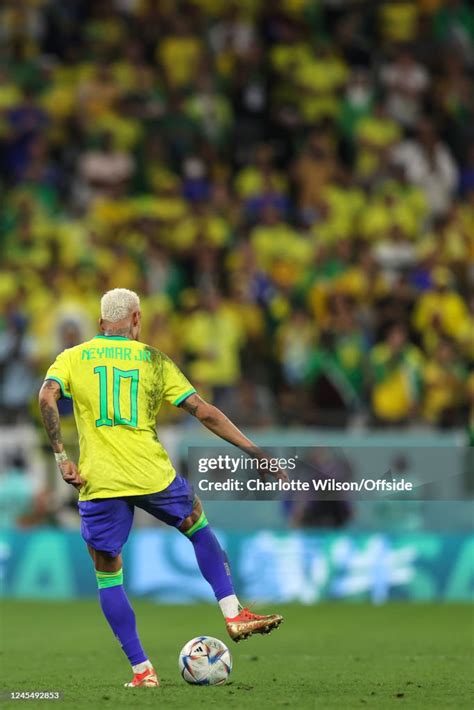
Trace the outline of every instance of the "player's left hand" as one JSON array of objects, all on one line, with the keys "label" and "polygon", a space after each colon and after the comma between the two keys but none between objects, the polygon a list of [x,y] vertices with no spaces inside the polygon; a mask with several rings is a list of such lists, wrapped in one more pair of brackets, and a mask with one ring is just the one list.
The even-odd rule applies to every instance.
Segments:
[{"label": "player's left hand", "polygon": [[59,467],[63,480],[67,483],[74,486],[79,490],[84,484],[84,482],[81,478],[76,464],[72,460],[67,460],[60,463]]}]

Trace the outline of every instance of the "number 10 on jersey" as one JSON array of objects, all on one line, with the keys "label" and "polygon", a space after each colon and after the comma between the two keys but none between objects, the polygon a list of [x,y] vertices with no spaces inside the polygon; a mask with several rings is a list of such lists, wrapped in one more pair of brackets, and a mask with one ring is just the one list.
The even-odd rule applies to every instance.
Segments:
[{"label": "number 10 on jersey", "polygon": [[[104,366],[98,366],[94,368],[94,374],[98,375],[99,381],[99,417],[95,423],[97,427],[104,426],[111,426],[123,425],[133,427],[137,427],[138,421],[138,393],[139,373],[139,369],[129,370],[123,370],[113,367],[112,378],[112,411],[110,411],[109,398],[110,367]],[[124,380],[129,380],[129,390],[130,398],[128,410],[130,418],[126,418],[121,411],[121,397],[122,385]]]}]

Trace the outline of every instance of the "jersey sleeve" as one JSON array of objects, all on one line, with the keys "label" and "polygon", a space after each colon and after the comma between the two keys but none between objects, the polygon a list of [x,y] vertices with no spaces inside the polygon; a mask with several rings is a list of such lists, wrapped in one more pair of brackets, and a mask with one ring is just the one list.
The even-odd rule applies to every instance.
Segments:
[{"label": "jersey sleeve", "polygon": [[163,365],[163,399],[175,406],[179,406],[185,399],[196,392],[196,390],[173,361],[169,358],[165,357]]},{"label": "jersey sleeve", "polygon": [[70,387],[70,374],[69,357],[67,351],[64,351],[58,355],[54,363],[50,367],[46,373],[45,380],[54,380],[60,385],[62,397],[72,398]]}]

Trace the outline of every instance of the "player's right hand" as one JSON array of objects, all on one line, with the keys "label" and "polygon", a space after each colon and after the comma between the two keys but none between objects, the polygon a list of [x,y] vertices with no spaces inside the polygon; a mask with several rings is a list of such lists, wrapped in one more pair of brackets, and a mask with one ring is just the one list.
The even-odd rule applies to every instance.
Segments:
[{"label": "player's right hand", "polygon": [[[266,476],[271,476],[278,480],[287,481],[289,480],[288,473],[284,470],[279,468],[275,471],[269,469],[259,471],[260,476],[264,481]],[[260,454],[259,458],[263,458],[270,459],[271,457],[266,453],[260,450]]]},{"label": "player's right hand", "polygon": [[67,460],[60,463],[59,466],[62,477],[65,482],[74,486],[79,490],[84,484],[84,482],[81,478],[76,464],[72,460]]},{"label": "player's right hand", "polygon": [[280,469],[275,473],[273,475],[277,480],[281,480],[285,482],[289,481],[289,477],[286,471]]}]

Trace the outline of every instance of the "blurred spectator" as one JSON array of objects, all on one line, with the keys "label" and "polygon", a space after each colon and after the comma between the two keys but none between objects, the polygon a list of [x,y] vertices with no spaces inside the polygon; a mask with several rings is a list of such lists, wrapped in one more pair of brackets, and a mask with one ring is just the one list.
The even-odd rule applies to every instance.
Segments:
[{"label": "blurred spectator", "polygon": [[203,48],[201,38],[192,31],[190,19],[178,11],[175,15],[170,18],[171,22],[170,32],[157,44],[156,55],[162,66],[167,84],[172,88],[185,87],[197,78],[200,67],[200,61],[202,57]]},{"label": "blurred spectator", "polygon": [[293,170],[293,174],[299,198],[299,205],[302,219],[310,223],[314,221],[321,207],[323,190],[335,177],[336,171],[336,162],[329,135],[314,129],[310,134],[305,148],[295,164]]},{"label": "blurred spectator", "polygon": [[468,315],[465,302],[454,289],[453,277],[445,267],[440,266],[433,269],[431,276],[432,286],[421,295],[417,302],[413,318],[413,325],[422,335],[426,348],[429,352],[436,344],[440,333],[458,339],[464,330]]},{"label": "blurred spectator", "polygon": [[339,123],[342,134],[352,148],[355,134],[360,120],[372,114],[375,98],[375,89],[371,81],[370,75],[366,69],[356,68],[352,73],[346,85],[343,99],[341,103],[339,118]]},{"label": "blurred spectator", "polygon": [[118,198],[125,192],[127,181],[131,178],[134,169],[133,160],[127,153],[117,150],[114,145],[112,133],[104,133],[99,139],[96,147],[86,151],[81,156],[78,167],[78,174],[83,184],[83,196],[81,201],[87,203],[101,196],[105,197]]},{"label": "blurred spectator", "polygon": [[342,426],[349,421],[350,414],[361,410],[365,387],[368,346],[364,332],[356,320],[355,305],[352,299],[345,294],[335,292],[329,300],[329,316],[317,347],[313,349],[310,360],[306,368],[307,374],[306,380],[311,389],[312,401],[316,416],[314,423],[329,426]]},{"label": "blurred spectator", "polygon": [[238,426],[242,426],[259,428],[271,426],[277,424],[277,416],[276,403],[269,389],[262,385],[256,385],[245,378],[241,380],[239,387],[226,399],[226,412],[230,419]]},{"label": "blurred spectator", "polygon": [[216,91],[213,85],[213,79],[207,74],[203,74],[196,80],[196,91],[190,98],[187,103],[187,111],[190,117],[195,121],[204,137],[217,146],[224,147],[226,146],[231,134],[232,118],[231,106],[227,98]]},{"label": "blurred spectator", "polygon": [[11,106],[6,114],[6,134],[5,167],[10,179],[21,180],[28,168],[31,148],[34,141],[46,127],[48,123],[47,115],[38,104],[32,87],[26,87],[19,102]]},{"label": "blurred spectator", "polygon": [[227,8],[225,8],[222,18],[217,21],[209,30],[209,38],[212,49],[218,55],[227,53],[231,53],[236,56],[245,56],[251,48],[255,37],[255,29],[249,20],[247,20],[239,7],[239,2],[229,2]]},{"label": "blurred spectator", "polygon": [[218,292],[211,290],[203,295],[200,309],[183,318],[182,324],[183,330],[182,342],[186,366],[191,380],[203,384],[207,388],[211,388],[216,402],[222,402],[231,396],[240,378],[241,373],[240,362],[240,352],[244,336],[240,322],[226,306]]},{"label": "blurred spectator", "polygon": [[407,330],[403,324],[397,323],[390,327],[384,341],[374,346],[370,355],[371,398],[375,424],[383,426],[404,424],[415,415],[419,404],[421,392],[422,356],[418,349],[409,343]]},{"label": "blurred spectator", "polygon": [[387,93],[387,108],[389,113],[393,118],[404,126],[411,127],[415,125],[421,111],[423,99],[429,84],[429,77],[425,68],[415,60],[413,53],[407,49],[403,49],[396,56],[393,61],[382,67],[381,74],[382,85]]},{"label": "blurred spectator", "polygon": [[[349,501],[343,499],[335,500],[325,500],[323,495],[320,500],[305,500],[299,499],[285,502],[285,508],[292,527],[317,528],[339,528],[350,522],[353,514],[352,507]],[[300,460],[298,470],[298,478],[303,481],[305,478],[318,480],[333,479],[339,482],[350,482],[353,478],[351,465],[344,455],[335,448],[326,449],[322,447],[312,450],[311,459],[306,461],[308,454],[304,452],[305,461]]]},{"label": "blurred spectator", "polygon": [[376,103],[372,113],[365,116],[358,122],[355,135],[357,145],[356,164],[356,172],[360,180],[368,186],[375,180],[388,172],[391,150],[399,142],[401,135],[401,127],[390,116],[384,104]]},{"label": "blurred spectator", "polygon": [[258,196],[270,191],[279,194],[284,193],[287,187],[285,178],[280,172],[276,170],[274,163],[274,152],[271,146],[267,144],[260,144],[255,151],[254,163],[246,166],[237,175],[235,181],[235,189],[237,193],[242,199],[246,199]]},{"label": "blurred spectator", "polygon": [[276,335],[277,348],[284,381],[291,386],[298,386],[305,382],[307,378],[312,353],[317,341],[317,331],[313,322],[308,313],[301,309],[295,309],[290,316],[278,329]]},{"label": "blurred spectator", "polygon": [[414,0],[386,0],[378,4],[378,10],[379,30],[381,37],[387,44],[392,43],[399,43],[412,42],[416,38],[421,8],[419,3]]},{"label": "blurred spectator", "polygon": [[0,475],[0,528],[12,529],[16,527],[27,527],[40,524],[44,521],[47,510],[47,492],[38,492],[27,472],[26,462],[20,452],[10,457]]},{"label": "blurred spectator", "polygon": [[446,339],[441,339],[433,356],[428,359],[423,369],[423,379],[424,391],[423,414],[428,421],[444,427],[454,426],[460,423],[463,405],[465,405],[465,388],[467,373],[458,356],[453,343]]},{"label": "blurred spectator", "polygon": [[393,150],[393,160],[405,168],[408,180],[422,188],[425,192],[432,215],[441,215],[446,213],[458,182],[458,172],[450,149],[440,140],[432,121],[424,117],[417,123],[417,139],[402,142]]},{"label": "blurred spectator", "polygon": [[18,422],[27,418],[32,393],[36,388],[38,377],[35,366],[35,342],[26,332],[26,324],[19,314],[11,313],[8,317],[5,330],[0,335],[0,415],[2,423],[11,422]]},{"label": "blurred spectator", "polygon": [[400,227],[396,225],[392,225],[389,229],[386,237],[381,239],[374,249],[374,255],[389,283],[393,284],[400,272],[414,266],[416,259],[415,249],[413,244],[408,237]]}]

